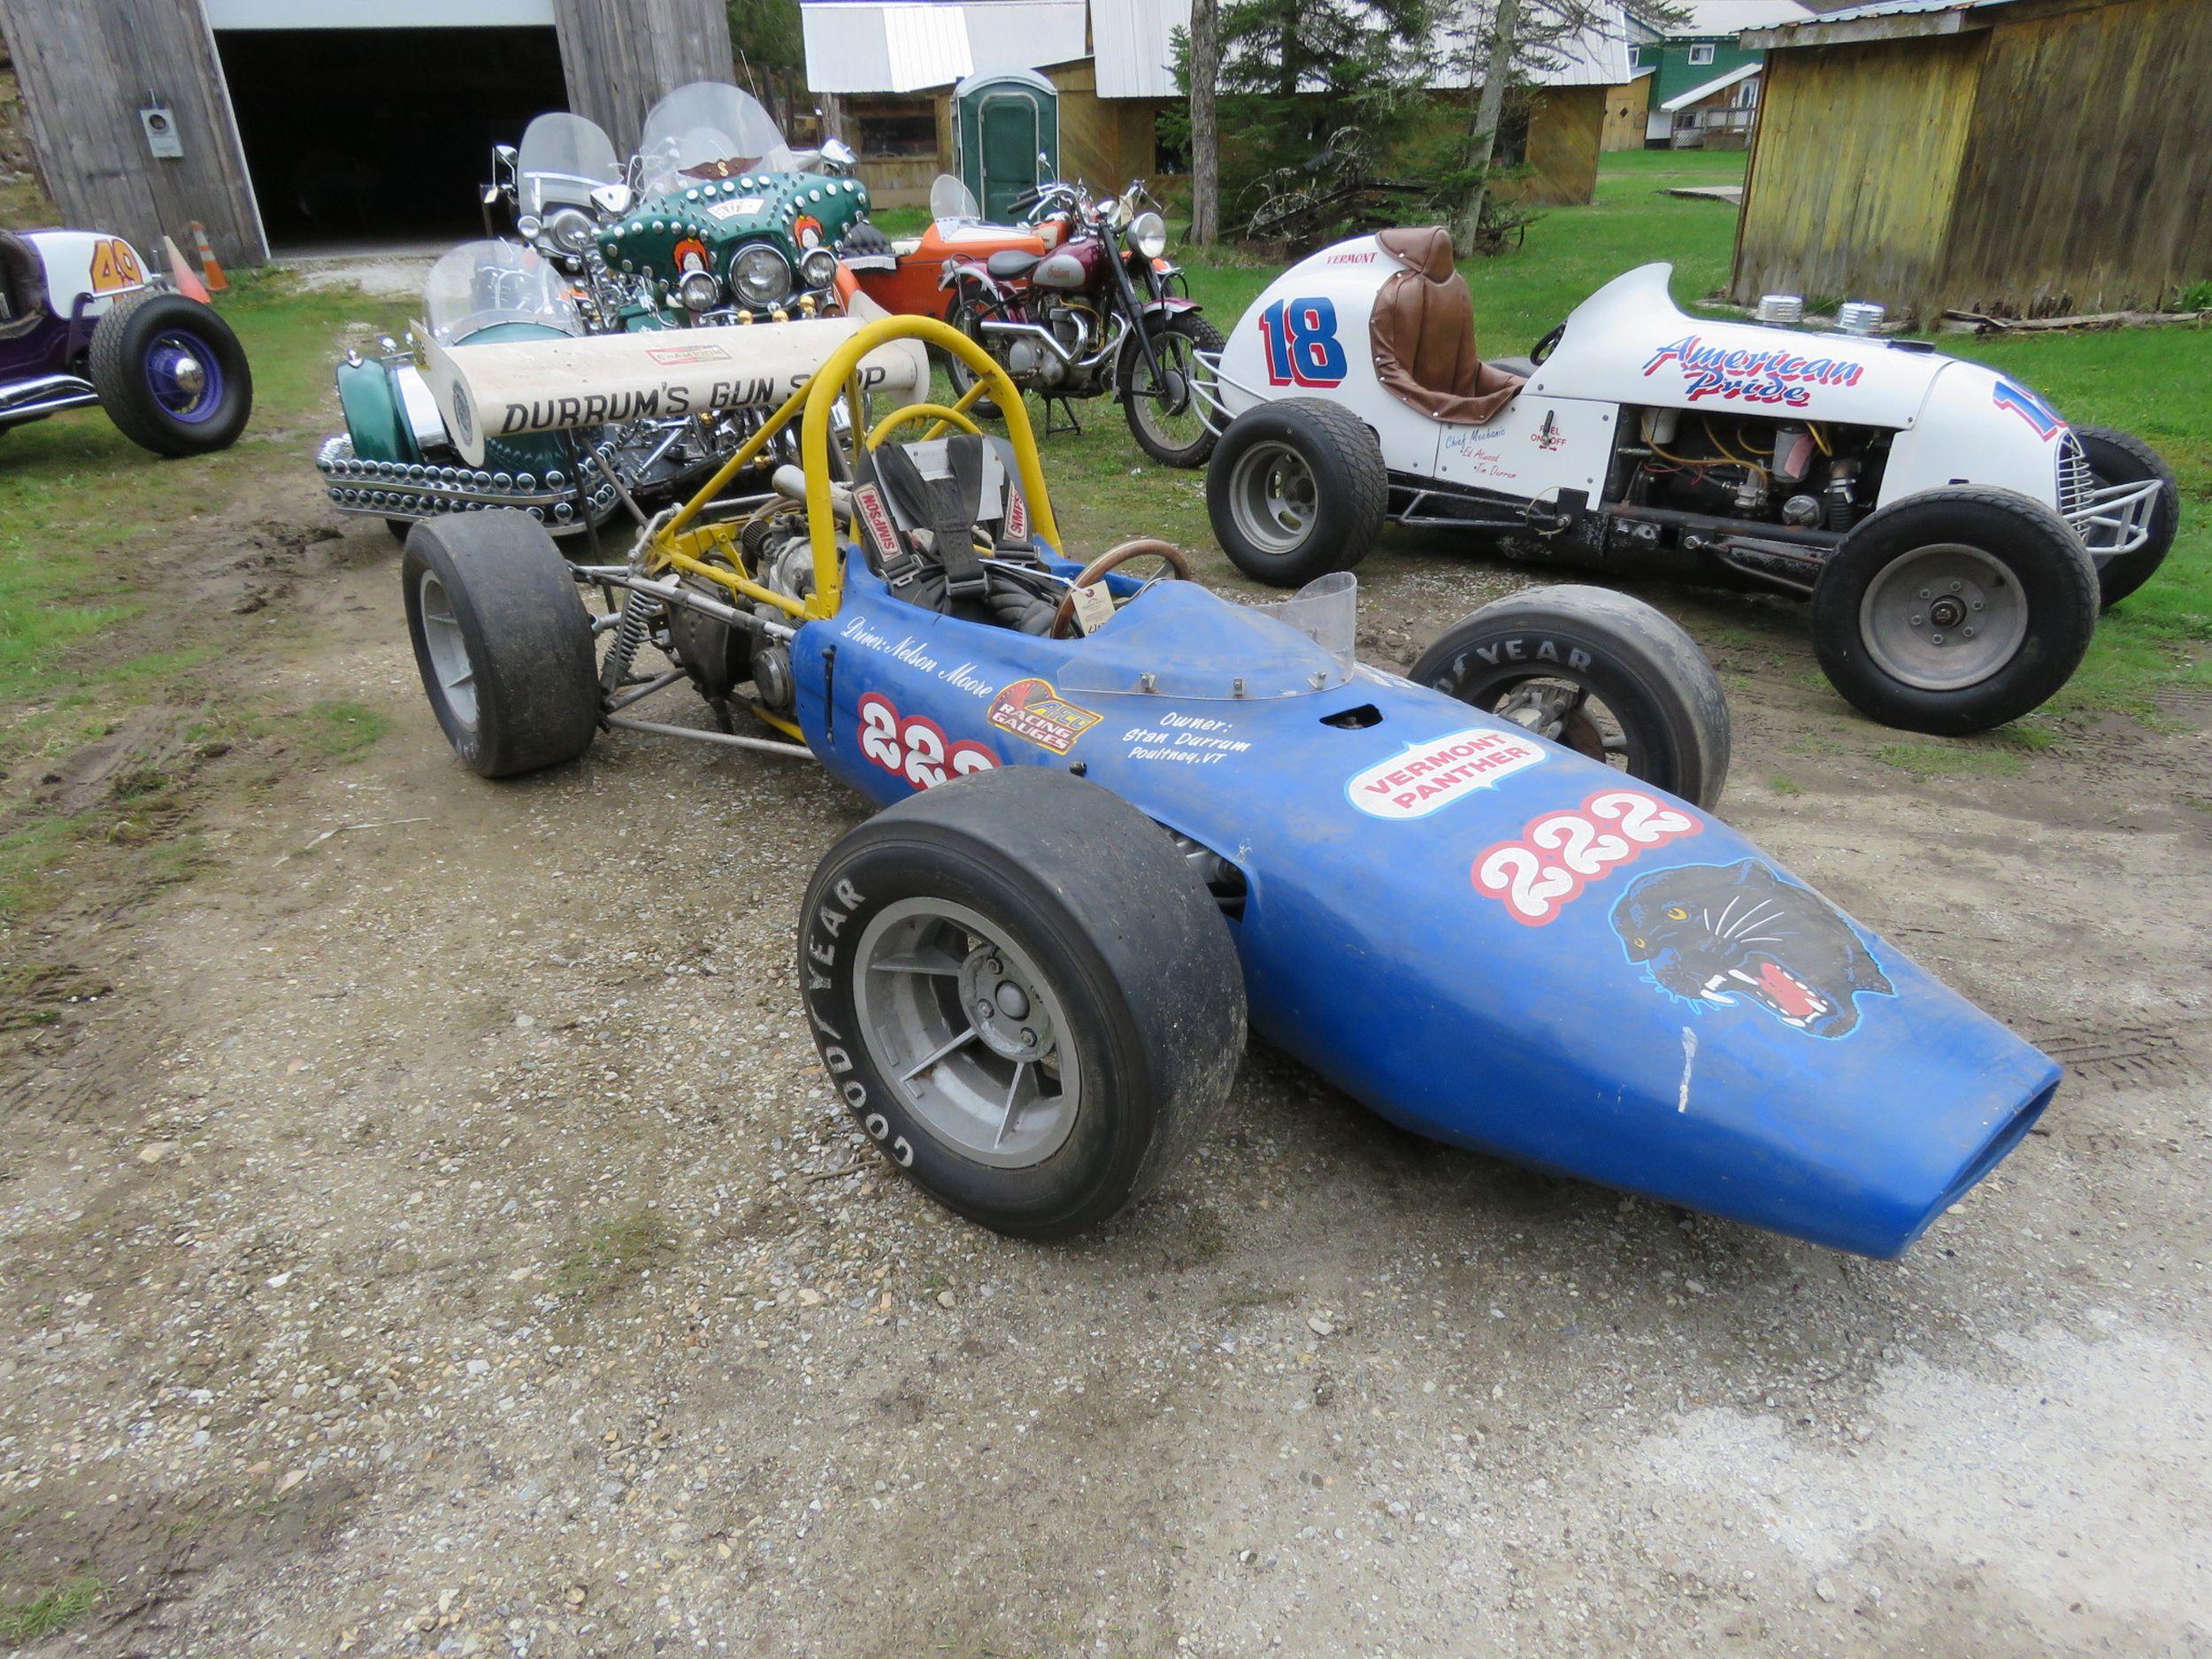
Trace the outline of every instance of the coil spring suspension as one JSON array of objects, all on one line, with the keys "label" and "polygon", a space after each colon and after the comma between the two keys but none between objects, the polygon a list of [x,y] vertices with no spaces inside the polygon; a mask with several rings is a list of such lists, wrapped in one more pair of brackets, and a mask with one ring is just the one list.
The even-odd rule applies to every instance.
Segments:
[{"label": "coil spring suspension", "polygon": [[602,686],[603,695],[613,697],[629,676],[637,651],[646,641],[663,608],[660,601],[633,590],[626,592],[620,619],[603,665]]}]

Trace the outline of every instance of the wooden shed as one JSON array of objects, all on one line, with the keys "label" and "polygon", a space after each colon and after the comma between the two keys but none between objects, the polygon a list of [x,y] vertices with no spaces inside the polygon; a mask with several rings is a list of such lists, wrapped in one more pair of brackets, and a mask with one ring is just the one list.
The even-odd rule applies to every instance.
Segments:
[{"label": "wooden shed", "polygon": [[730,78],[733,58],[723,0],[0,0],[0,25],[15,58],[35,158],[47,190],[68,224],[117,231],[146,247],[200,221],[226,264],[259,264],[278,248],[456,239],[472,233],[494,142],[514,142],[533,114],[570,107],[606,126],[619,150],[634,145],[645,109],[662,93],[692,80]]},{"label": "wooden shed", "polygon": [[1749,303],[1765,291],[1874,300],[1924,318],[1947,307],[2018,317],[2162,305],[2212,269],[2212,4],[2189,0],[1894,0],[1745,36],[1769,51],[1764,97],[1739,228],[1731,297]]}]

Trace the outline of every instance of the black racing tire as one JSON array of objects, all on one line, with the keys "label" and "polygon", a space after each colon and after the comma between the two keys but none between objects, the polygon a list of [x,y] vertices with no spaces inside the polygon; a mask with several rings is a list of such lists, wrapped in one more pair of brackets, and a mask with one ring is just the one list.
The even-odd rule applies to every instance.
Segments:
[{"label": "black racing tire", "polygon": [[[1141,348],[1133,340],[1124,343],[1117,367],[1117,393],[1133,438],[1141,449],[1160,464],[1181,469],[1194,469],[1204,465],[1216,446],[1216,434],[1206,423],[1204,404],[1195,403],[1195,393],[1185,390],[1183,412],[1190,416],[1194,432],[1179,443],[1174,435],[1148,426],[1159,399],[1139,393],[1137,381],[1141,375],[1148,385],[1154,384]],[[1194,363],[1199,353],[1210,354],[1217,363],[1225,343],[1218,330],[1201,312],[1185,311],[1173,313],[1150,329],[1155,348]]]},{"label": "black racing tire", "polygon": [[2140,438],[2118,429],[2079,426],[2073,427],[2101,486],[2139,482],[2154,479],[2160,481],[2145,546],[2131,553],[2116,556],[2096,564],[2102,607],[2108,609],[2142,587],[2163,563],[2177,534],[2180,519],[2180,496],[2177,479],[2162,456]]},{"label": "black racing tire", "polygon": [[1839,693],[1863,713],[1890,726],[1936,735],[1962,735],[2001,725],[2035,710],[2066,683],[2087,651],[2100,609],[2096,566],[2070,527],[2049,506],[2014,491],[1955,486],[1928,490],[1878,511],[1854,528],[1821,571],[1811,602],[1815,646],[1822,668]]},{"label": "black racing tire", "polygon": [[1385,524],[1388,500],[1388,476],[1377,434],[1349,409],[1319,399],[1293,398],[1262,404],[1236,417],[1224,433],[1208,465],[1208,510],[1215,536],[1234,564],[1249,577],[1272,585],[1294,588],[1328,572],[1349,570],[1364,557]]},{"label": "black racing tire", "polygon": [[406,619],[423,685],[440,725],[461,761],[484,778],[506,778],[572,761],[588,750],[599,724],[600,698],[592,625],[566,563],[541,524],[515,510],[501,509],[420,521],[409,533],[402,564]]},{"label": "black racing tire", "polygon": [[1409,678],[1488,713],[1503,703],[1553,692],[1552,681],[1575,688],[1570,703],[1556,692],[1542,733],[1704,809],[1715,807],[1724,786],[1732,755],[1730,713],[1718,677],[1688,634],[1655,607],[1624,594],[1588,585],[1535,587],[1484,606],[1448,628],[1407,672]]},{"label": "black racing tire", "polygon": [[[968,296],[956,291],[943,319],[948,326],[966,335],[989,356],[989,348],[984,341],[975,319],[977,309]],[[979,378],[961,360],[944,351],[937,354],[942,363],[956,400],[966,394]],[[998,419],[1003,414],[995,400],[984,396],[970,405],[970,411],[979,419]]]},{"label": "black racing tire", "polygon": [[[89,376],[111,421],[128,439],[161,456],[178,457],[222,450],[235,442],[248,422],[252,408],[252,378],[244,349],[229,326],[211,306],[167,291],[143,289],[118,298],[96,324],[88,351]],[[199,402],[173,408],[192,396],[164,365],[185,357],[197,366]]]},{"label": "black racing tire", "polygon": [[[804,899],[798,967],[818,1046],[841,1102],[884,1153],[941,1204],[996,1232],[1038,1240],[1069,1236],[1100,1224],[1151,1189],[1202,1135],[1229,1094],[1246,1034],[1246,995],[1235,949],[1213,899],[1164,832],[1115,795],[1054,767],[1020,765],[983,771],[926,790],[892,806],[850,832],[818,864]],[[917,1069],[925,1083],[913,1093],[896,1076],[955,1019],[971,1024],[970,1004],[1000,1006],[1000,988],[949,975],[873,965],[956,960],[1016,973],[1035,995],[1016,1001],[1050,1032],[1057,1094],[1043,1094],[1044,1065],[1031,1060],[1032,1098],[999,1152],[993,1110],[964,1117],[958,1101],[995,1106],[998,1088],[1022,1088],[1019,1062],[980,1032],[942,1062]],[[1050,1113],[1069,1086],[1068,1052],[1074,1056],[1075,1104]]]}]

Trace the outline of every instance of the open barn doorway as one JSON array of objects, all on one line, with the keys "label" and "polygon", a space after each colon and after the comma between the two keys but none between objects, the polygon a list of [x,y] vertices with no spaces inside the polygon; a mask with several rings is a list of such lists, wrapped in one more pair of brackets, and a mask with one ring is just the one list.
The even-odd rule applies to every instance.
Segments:
[{"label": "open barn doorway", "polygon": [[268,240],[277,253],[326,251],[457,241],[482,232],[479,193],[491,174],[493,145],[516,142],[533,115],[567,105],[557,34],[550,27],[356,29],[217,29],[216,39],[244,154]]}]

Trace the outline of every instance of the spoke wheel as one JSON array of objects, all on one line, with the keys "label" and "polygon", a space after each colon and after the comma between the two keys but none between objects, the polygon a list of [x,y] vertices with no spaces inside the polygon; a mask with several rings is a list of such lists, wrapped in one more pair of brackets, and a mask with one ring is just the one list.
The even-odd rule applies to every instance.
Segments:
[{"label": "spoke wheel", "polygon": [[1081,1067],[1068,1032],[1065,1007],[1034,961],[977,911],[949,901],[915,898],[890,905],[872,921],[861,939],[856,998],[864,1039],[879,1071],[926,1128],[968,1157],[991,1167],[1018,1169],[1042,1163],[1060,1148],[1072,1131],[1081,1106]]},{"label": "spoke wheel", "polygon": [[1156,328],[1150,335],[1157,372],[1133,338],[1123,345],[1118,373],[1118,390],[1133,437],[1146,452],[1163,464],[1180,467],[1201,466],[1214,448],[1215,436],[1207,419],[1207,384],[1214,373],[1224,344],[1217,332],[1201,316],[1185,311]]}]

